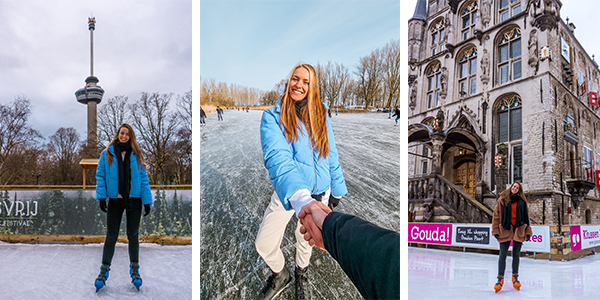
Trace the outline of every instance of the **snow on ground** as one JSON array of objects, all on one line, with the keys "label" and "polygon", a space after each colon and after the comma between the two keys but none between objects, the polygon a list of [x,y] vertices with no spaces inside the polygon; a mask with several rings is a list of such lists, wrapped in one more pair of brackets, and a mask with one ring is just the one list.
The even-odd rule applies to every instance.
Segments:
[{"label": "snow on ground", "polygon": [[[224,110],[223,121],[218,121],[215,113],[209,113],[206,126],[200,128],[201,208],[201,244],[200,294],[202,299],[254,299],[271,271],[255,250],[254,239],[273,190],[267,171],[263,164],[259,130],[262,111],[245,112],[234,110]],[[388,119],[388,113],[334,114],[332,123],[341,165],[349,192],[342,200],[337,210],[346,213],[357,215],[378,225],[399,232],[400,228],[399,176],[400,172],[399,158],[400,152],[399,133],[400,127],[394,127],[394,119]],[[312,299],[358,299],[362,298],[349,279],[329,254],[314,248],[308,275]],[[292,217],[282,241],[282,249],[286,258],[287,268],[293,273],[295,251],[295,238],[293,233],[296,217]],[[294,299],[293,281],[277,299]]]},{"label": "snow on ground", "polygon": [[140,273],[144,283],[138,292],[132,284],[129,275],[129,258],[126,244],[117,243],[115,253],[106,286],[97,293],[95,291],[94,282],[100,272],[103,244],[40,244],[8,243],[0,242],[0,298],[5,300],[12,299],[192,299],[192,245],[163,245],[140,243]]},{"label": "snow on ground", "polygon": [[510,279],[512,272],[511,264],[513,259],[508,256],[506,262],[505,283],[501,291],[495,295],[493,287],[497,280],[498,260],[497,255],[408,247],[408,291],[409,299],[522,299],[599,299],[600,291],[600,255],[592,255],[569,261],[552,261],[520,257],[519,277],[522,285],[520,292],[513,288]]}]

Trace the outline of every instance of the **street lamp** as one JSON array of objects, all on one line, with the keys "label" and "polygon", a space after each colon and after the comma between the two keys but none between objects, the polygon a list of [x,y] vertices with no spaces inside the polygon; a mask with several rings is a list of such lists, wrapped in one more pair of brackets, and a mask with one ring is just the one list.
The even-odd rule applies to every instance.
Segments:
[{"label": "street lamp", "polygon": [[39,177],[41,177],[41,173],[42,173],[40,169],[37,174],[34,173],[36,172],[32,170],[31,173],[33,178],[34,176],[36,179],[36,185],[39,185]]}]

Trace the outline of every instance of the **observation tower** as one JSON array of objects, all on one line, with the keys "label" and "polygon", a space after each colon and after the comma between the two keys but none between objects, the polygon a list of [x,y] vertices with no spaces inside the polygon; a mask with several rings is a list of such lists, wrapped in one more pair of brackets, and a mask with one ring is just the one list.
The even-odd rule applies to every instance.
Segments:
[{"label": "observation tower", "polygon": [[93,33],[95,29],[95,17],[90,17],[88,20],[88,26],[90,33],[90,76],[85,79],[86,85],[82,88],[78,89],[75,93],[77,101],[87,105],[87,131],[88,135],[87,140],[88,147],[95,147],[97,143],[97,104],[101,102],[104,92],[104,90],[98,85],[99,79],[94,76],[93,59]]}]

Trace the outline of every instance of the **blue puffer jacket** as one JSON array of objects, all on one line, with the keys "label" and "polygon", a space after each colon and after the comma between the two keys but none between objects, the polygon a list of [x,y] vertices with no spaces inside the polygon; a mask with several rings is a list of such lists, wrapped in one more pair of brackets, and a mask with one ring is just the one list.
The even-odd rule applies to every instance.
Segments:
[{"label": "blue puffer jacket", "polygon": [[331,196],[340,197],[347,193],[346,185],[338,159],[338,154],[331,125],[329,118],[327,118],[327,128],[330,154],[325,158],[319,158],[319,152],[313,149],[304,125],[300,121],[300,130],[297,141],[290,143],[286,140],[280,122],[281,103],[278,99],[275,106],[264,111],[262,117],[260,130],[264,164],[268,171],[274,188],[278,196],[286,210],[293,210],[289,200],[299,189],[307,189],[314,195],[320,194],[331,188]]},{"label": "blue puffer jacket", "polygon": [[[113,156],[112,164],[108,164],[106,156],[106,149],[102,151],[97,167],[96,178],[96,196],[97,200],[109,198],[118,198],[118,172],[117,159],[114,150],[114,145],[108,148]],[[131,171],[131,182],[130,197],[141,197],[142,201],[142,204],[148,204],[152,205],[153,201],[149,183],[148,175],[143,165],[138,166],[137,158],[132,151],[130,159]]]}]

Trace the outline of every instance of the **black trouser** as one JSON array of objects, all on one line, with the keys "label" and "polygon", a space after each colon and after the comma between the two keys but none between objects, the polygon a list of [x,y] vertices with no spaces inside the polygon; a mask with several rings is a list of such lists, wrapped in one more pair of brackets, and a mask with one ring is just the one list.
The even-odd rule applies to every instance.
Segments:
[{"label": "black trouser", "polygon": [[[508,249],[510,245],[510,241],[506,242],[500,243],[500,248],[498,264],[498,275],[504,275],[506,266],[506,260]],[[520,255],[522,244],[521,242],[513,241],[513,245],[512,256],[513,257],[512,264],[512,274],[518,274],[519,263]]]},{"label": "black trouser", "polygon": [[140,222],[142,211],[142,203],[141,198],[131,198],[132,206],[125,210],[124,199],[116,199],[110,198],[108,203],[106,223],[107,221],[107,232],[103,252],[102,263],[106,265],[110,265],[113,257],[118,236],[122,216],[124,209],[126,212],[126,221],[130,261],[131,262],[139,262],[139,242],[138,238]]}]

